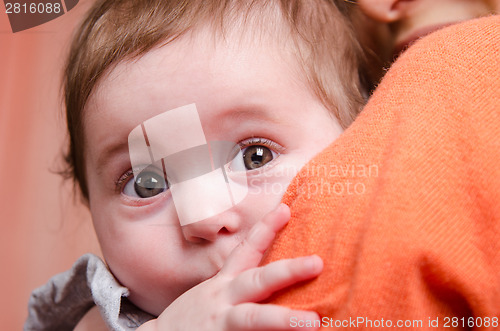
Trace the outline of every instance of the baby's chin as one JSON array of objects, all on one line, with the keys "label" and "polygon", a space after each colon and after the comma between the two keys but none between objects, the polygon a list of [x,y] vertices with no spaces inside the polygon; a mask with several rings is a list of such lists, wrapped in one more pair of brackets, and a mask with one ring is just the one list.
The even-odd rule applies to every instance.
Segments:
[{"label": "baby's chin", "polygon": [[157,284],[151,288],[129,288],[130,294],[128,298],[133,304],[142,310],[154,316],[158,316],[169,306],[183,294],[191,289],[216,275],[221,269],[225,259],[220,258],[208,261],[204,266],[199,266],[199,268],[194,268],[192,272],[184,277],[178,277],[179,283],[169,282],[169,284]]},{"label": "baby's chin", "polygon": [[159,291],[150,292],[142,291],[139,289],[136,291],[130,290],[130,294],[128,298],[133,304],[142,310],[154,316],[158,316],[179,297],[184,293],[194,286],[188,286],[185,288],[179,288],[175,289],[171,288],[167,291],[157,290]]}]

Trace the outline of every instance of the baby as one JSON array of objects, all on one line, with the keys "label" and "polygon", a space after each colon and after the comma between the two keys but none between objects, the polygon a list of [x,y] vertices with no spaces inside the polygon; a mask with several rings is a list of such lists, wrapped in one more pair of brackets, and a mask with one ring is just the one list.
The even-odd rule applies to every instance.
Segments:
[{"label": "baby", "polygon": [[[141,326],[141,330],[155,329],[258,330],[290,329],[289,316],[318,317],[315,313],[295,311],[283,307],[255,304],[278,290],[319,275],[322,263],[315,257],[282,260],[257,269],[259,261],[274,235],[286,223],[287,213],[285,206],[264,217],[278,205],[290,181],[304,164],[338,137],[356,116],[363,104],[364,58],[347,15],[347,4],[342,1],[310,0],[204,1],[124,0],[120,1],[97,1],[74,38],[65,75],[65,96],[70,143],[67,159],[71,174],[80,187],[83,198],[89,207],[105,261],[114,278],[126,289],[127,302],[136,310],[157,317]],[[44,292],[39,290],[31,299],[27,329],[57,328],[58,324],[44,325],[38,305]],[[112,320],[106,308],[124,305],[124,301],[98,305],[108,325],[114,329],[126,329],[123,322]],[[94,302],[97,289],[91,289]]]}]

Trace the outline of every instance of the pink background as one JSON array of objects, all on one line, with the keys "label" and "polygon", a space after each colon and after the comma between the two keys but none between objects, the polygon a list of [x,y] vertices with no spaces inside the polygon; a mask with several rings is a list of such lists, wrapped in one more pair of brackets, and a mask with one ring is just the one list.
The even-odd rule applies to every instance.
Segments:
[{"label": "pink background", "polygon": [[67,51],[70,36],[90,2],[83,0],[70,12],[45,24],[13,35],[3,3],[0,6],[0,165],[0,262],[1,278],[0,323],[2,330],[20,330],[27,315],[27,303],[31,290],[45,283],[52,275],[68,269],[79,256],[87,252],[100,254],[88,211],[72,193],[71,183],[63,181],[61,177],[52,172],[62,167],[61,154],[66,145],[66,137],[61,94],[61,72]]}]

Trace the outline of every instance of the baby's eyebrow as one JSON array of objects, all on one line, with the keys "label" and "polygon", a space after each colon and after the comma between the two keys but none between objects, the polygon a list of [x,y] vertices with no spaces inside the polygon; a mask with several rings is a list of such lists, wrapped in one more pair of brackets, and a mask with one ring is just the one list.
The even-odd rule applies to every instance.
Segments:
[{"label": "baby's eyebrow", "polygon": [[249,105],[231,108],[225,111],[218,114],[218,121],[235,121],[244,119],[247,120],[265,121],[270,122],[276,124],[282,124],[279,120],[274,114],[273,112],[258,104]]}]

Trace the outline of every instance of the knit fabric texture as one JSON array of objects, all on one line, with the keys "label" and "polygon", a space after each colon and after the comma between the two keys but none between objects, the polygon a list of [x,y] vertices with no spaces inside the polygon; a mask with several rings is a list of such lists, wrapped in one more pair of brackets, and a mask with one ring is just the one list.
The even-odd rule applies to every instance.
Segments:
[{"label": "knit fabric texture", "polygon": [[[398,320],[421,320],[423,324],[407,324],[408,329],[430,329],[429,322],[437,320],[441,329],[449,318],[489,318],[500,317],[500,16],[491,16],[448,27],[419,40],[402,55],[388,72],[358,119],[331,145],[305,166],[289,187],[283,200],[291,207],[292,219],[279,235],[262,263],[316,253],[324,259],[325,267],[319,278],[274,295],[269,302],[295,308],[313,310],[332,320],[323,324],[324,329],[335,322],[363,318],[366,324],[350,324],[345,328],[372,329],[377,321],[390,320],[394,328]],[[458,329],[469,328],[459,320]]]}]

